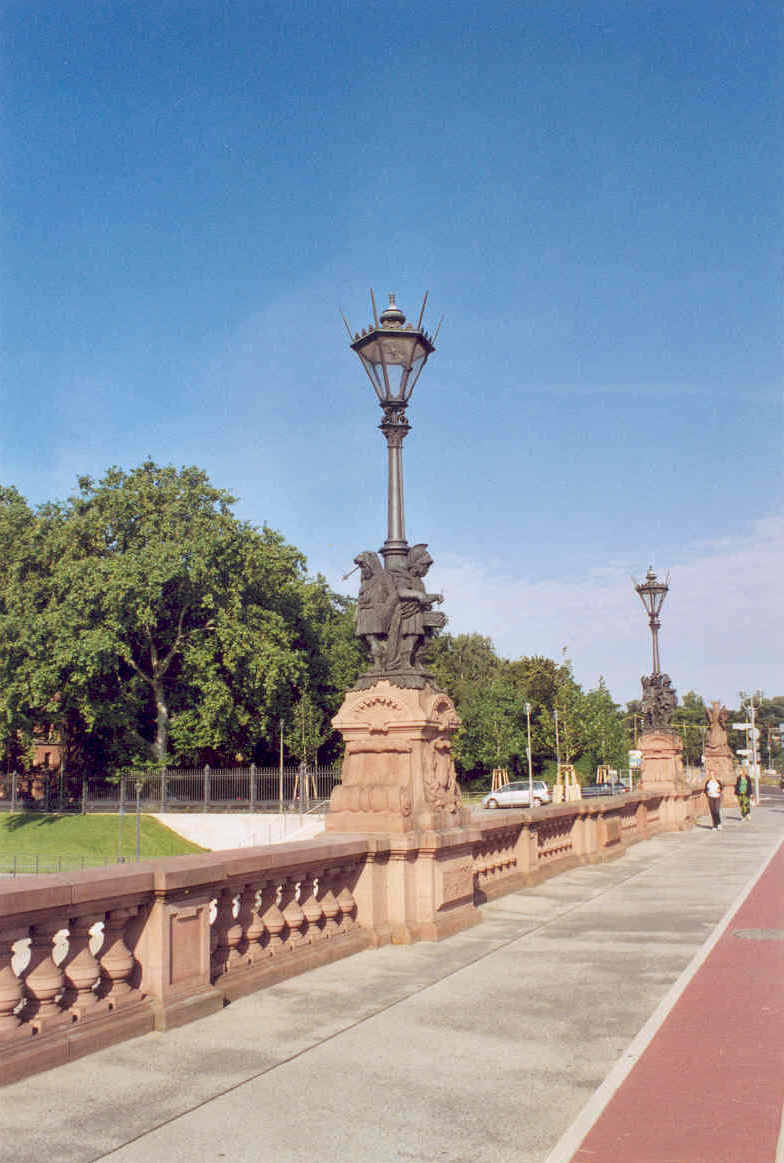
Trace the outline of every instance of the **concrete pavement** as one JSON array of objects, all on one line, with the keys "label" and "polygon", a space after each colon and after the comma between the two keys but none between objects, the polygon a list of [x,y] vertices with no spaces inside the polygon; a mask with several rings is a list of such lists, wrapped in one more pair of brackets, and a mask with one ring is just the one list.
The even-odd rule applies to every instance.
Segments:
[{"label": "concrete pavement", "polygon": [[[778,793],[745,824],[732,808],[721,834],[710,831],[705,820],[691,832],[660,836],[632,848],[617,862],[578,869],[483,906],[483,923],[444,942],[367,951],[267,989],[185,1028],[128,1042],[0,1091],[0,1163],[85,1163],[106,1159],[118,1163],[179,1163],[226,1158],[238,1163],[436,1160],[457,1163],[544,1163],[731,906],[736,905],[784,837],[784,806]],[[680,1080],[700,1101],[700,1078]]]}]

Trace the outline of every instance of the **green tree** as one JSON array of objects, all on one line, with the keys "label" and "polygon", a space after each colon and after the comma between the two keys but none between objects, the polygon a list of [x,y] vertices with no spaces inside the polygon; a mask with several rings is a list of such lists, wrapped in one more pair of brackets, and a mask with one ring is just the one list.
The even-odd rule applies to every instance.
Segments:
[{"label": "green tree", "polygon": [[490,639],[475,633],[453,636],[448,633],[443,633],[431,640],[422,656],[427,667],[431,670],[438,684],[448,692],[459,708],[464,707],[476,693],[478,689],[492,680],[501,665]]},{"label": "green tree", "polygon": [[514,685],[499,674],[488,683],[476,686],[460,708],[462,725],[455,739],[455,756],[461,770],[467,774],[486,772],[496,767],[518,770],[526,753],[526,726],[522,700]]},{"label": "green tree", "polygon": [[511,679],[516,685],[526,700],[537,706],[552,712],[556,703],[560,686],[565,677],[565,671],[554,660],[541,656],[524,656],[517,660],[505,664]]},{"label": "green tree", "polygon": [[317,762],[319,749],[329,737],[331,729],[323,710],[316,704],[309,690],[305,689],[292,707],[289,729],[286,737],[289,752],[299,761],[309,767]]},{"label": "green tree", "polygon": [[583,708],[583,753],[589,756],[592,770],[600,764],[607,765],[622,770],[626,765],[626,735],[621,709],[613,700],[601,676],[598,686],[584,695]]},{"label": "green tree", "polygon": [[129,473],[113,467],[99,483],[81,477],[78,492],[66,504],[43,506],[34,514],[13,489],[0,494],[0,680],[0,712],[6,737],[53,725],[73,750],[119,764],[137,761],[199,761],[241,753],[248,756],[269,752],[281,716],[288,716],[306,688],[321,711],[335,713],[339,685],[358,665],[358,653],[349,631],[351,605],[331,594],[323,578],[307,578],[304,556],[270,528],[255,529],[232,514],[233,497],[212,485],[199,468],[159,467],[149,460]]},{"label": "green tree", "polygon": [[557,750],[562,763],[574,763],[582,752],[585,744],[585,696],[580,686],[574,678],[570,661],[565,659],[558,669],[556,686],[553,703],[551,739],[554,753],[556,742],[556,713],[557,715]]},{"label": "green tree", "polygon": [[73,578],[61,565],[62,537],[67,514],[63,506],[46,504],[33,513],[15,490],[5,489],[0,494],[0,702],[7,750],[26,749],[36,734],[54,735],[64,748],[64,771],[82,762],[86,753],[100,751],[102,728],[111,721],[116,687],[106,669],[106,640],[101,627],[76,615],[72,594]]}]

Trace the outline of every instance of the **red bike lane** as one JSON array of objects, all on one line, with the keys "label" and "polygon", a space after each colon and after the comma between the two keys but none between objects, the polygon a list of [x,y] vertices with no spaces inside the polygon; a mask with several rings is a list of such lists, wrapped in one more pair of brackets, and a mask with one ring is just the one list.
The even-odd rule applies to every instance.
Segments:
[{"label": "red bike lane", "polygon": [[782,844],[641,1055],[613,1095],[571,1159],[579,1163],[775,1163],[784,1102],[784,848]]}]

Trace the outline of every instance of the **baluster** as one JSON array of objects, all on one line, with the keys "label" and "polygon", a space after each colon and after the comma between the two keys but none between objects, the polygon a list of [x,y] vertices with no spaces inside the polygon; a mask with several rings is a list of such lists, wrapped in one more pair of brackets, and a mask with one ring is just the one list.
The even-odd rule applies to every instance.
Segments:
[{"label": "baluster", "polygon": [[263,908],[264,890],[269,891],[269,885],[256,886],[251,884],[247,890],[250,902],[250,920],[246,931],[247,947],[247,959],[250,964],[254,964],[268,957],[269,953],[265,947],[265,939],[268,935],[263,915]]},{"label": "baluster", "polygon": [[66,982],[64,1001],[70,1010],[82,1016],[97,1005],[106,1009],[106,1003],[101,1003],[96,990],[101,974],[100,963],[90,949],[91,935],[90,931],[95,919],[92,915],[75,916],[69,920],[69,951],[63,966]]},{"label": "baluster", "polygon": [[288,944],[291,949],[296,949],[304,942],[303,932],[306,922],[304,914],[299,903],[299,896],[300,882],[295,878],[288,878],[283,886],[281,909],[289,930]]},{"label": "baluster", "polygon": [[227,971],[231,948],[229,941],[229,931],[234,923],[234,894],[232,890],[224,887],[217,900],[216,916],[212,926],[211,973],[213,982]]},{"label": "baluster", "polygon": [[104,930],[104,941],[99,954],[99,961],[104,984],[101,994],[113,1005],[124,1002],[132,990],[129,980],[136,963],[131,951],[125,942],[124,933],[128,921],[138,913],[138,906],[108,911],[105,915]]},{"label": "baluster", "polygon": [[13,946],[16,942],[27,938],[29,934],[29,927],[25,925],[17,925],[2,929],[0,937],[0,1039],[13,1032],[18,1028],[26,1014],[20,1016],[16,1011],[25,994],[22,978],[13,971]]},{"label": "baluster", "polygon": [[313,944],[323,939],[322,921],[324,917],[324,911],[317,898],[319,879],[318,874],[308,873],[302,883],[302,894],[303,899],[301,907],[307,923],[305,935],[307,941]]},{"label": "baluster", "polygon": [[247,960],[244,955],[248,947],[247,932],[251,923],[252,910],[255,898],[255,892],[251,890],[249,885],[243,885],[232,901],[233,913],[233,923],[229,925],[227,932],[228,955],[227,962],[227,973],[247,965]]},{"label": "baluster", "polygon": [[[347,932],[356,926],[355,916],[356,908],[356,903],[347,883],[344,881],[343,885],[337,897],[337,902],[341,912],[341,917],[340,926],[342,931]],[[340,869],[342,878],[346,876],[353,870],[353,865],[345,866]]]},{"label": "baluster", "polygon": [[25,974],[25,988],[28,998],[26,1016],[33,1018],[38,1026],[60,1016],[62,1012],[59,1003],[63,993],[64,977],[62,970],[54,961],[52,954],[55,935],[64,927],[62,919],[45,921],[31,927],[30,961]]},{"label": "baluster", "polygon": [[270,956],[274,956],[283,952],[285,945],[283,934],[286,928],[286,920],[279,906],[281,899],[281,891],[279,886],[273,882],[269,885],[272,890],[272,901],[263,914],[264,925],[269,935],[267,950]]},{"label": "baluster", "polygon": [[320,881],[320,903],[325,919],[323,931],[323,938],[329,938],[335,936],[341,931],[338,921],[340,910],[332,885],[335,873],[334,869],[325,869]]}]

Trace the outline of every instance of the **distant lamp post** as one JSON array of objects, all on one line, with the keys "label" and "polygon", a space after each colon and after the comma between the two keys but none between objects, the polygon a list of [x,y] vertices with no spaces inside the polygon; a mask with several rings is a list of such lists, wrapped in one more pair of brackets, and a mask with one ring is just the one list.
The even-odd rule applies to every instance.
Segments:
[{"label": "distant lamp post", "polygon": [[531,729],[531,712],[532,708],[530,702],[525,702],[525,710],[527,718],[527,740],[528,772],[529,794],[529,808],[533,808],[533,789],[532,766],[532,752]]},{"label": "distant lamp post", "polygon": [[141,795],[143,786],[141,781],[137,779],[135,783],[136,811],[136,862],[138,863],[140,859],[141,837]]},{"label": "distant lamp post", "polygon": [[650,565],[648,571],[643,582],[635,583],[635,588],[648,615],[652,638],[653,662],[653,675],[661,675],[658,636],[658,632],[661,626],[659,615],[662,606],[669,589],[669,573],[665,581],[659,581]]},{"label": "distant lamp post", "polygon": [[402,310],[395,304],[395,294],[389,294],[389,305],[378,315],[373,290],[371,292],[374,326],[352,334],[348,321],[342,316],[351,341],[350,345],[359,357],[374,389],[384,413],[380,428],[387,442],[388,471],[387,538],[381,551],[387,567],[405,564],[408,548],[405,533],[402,462],[402,441],[411,429],[406,416],[406,408],[423,367],[435,348],[435,341],[441,323],[432,337],[422,330],[422,321],[427,300],[426,293],[415,328],[408,322]]}]

